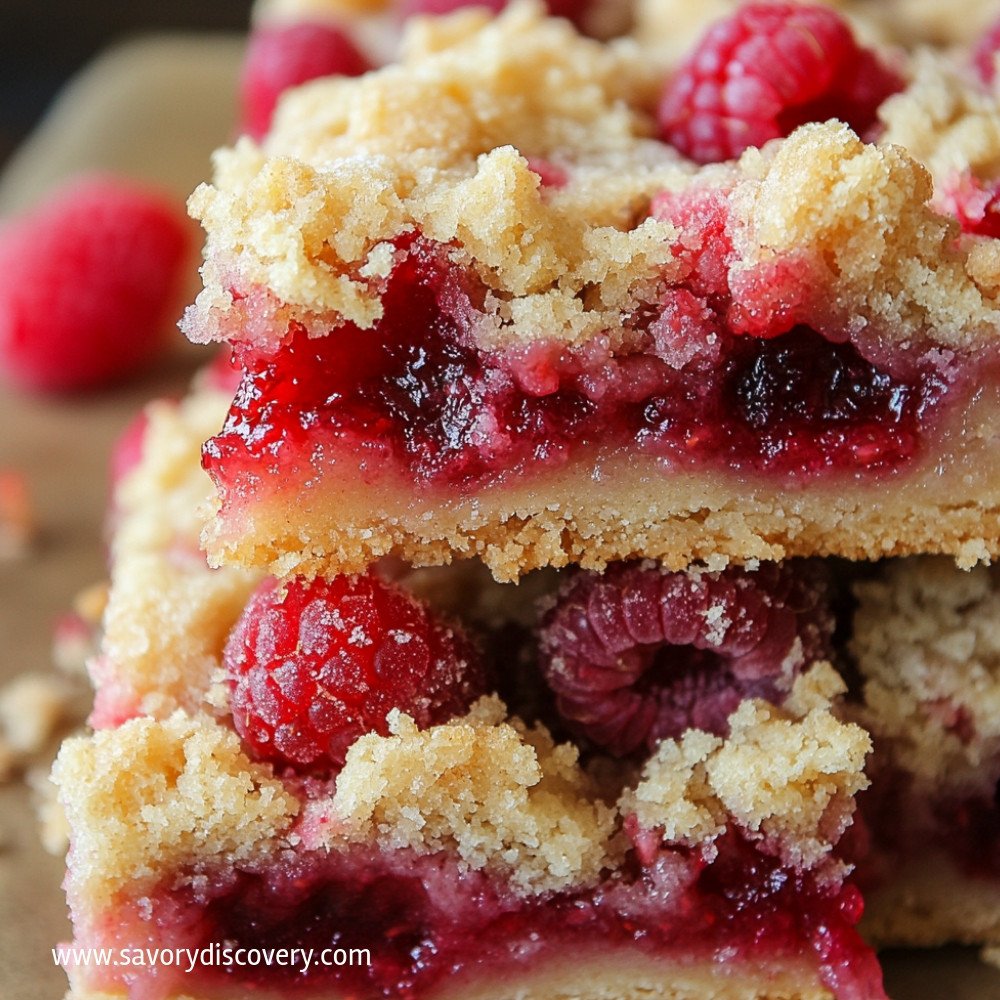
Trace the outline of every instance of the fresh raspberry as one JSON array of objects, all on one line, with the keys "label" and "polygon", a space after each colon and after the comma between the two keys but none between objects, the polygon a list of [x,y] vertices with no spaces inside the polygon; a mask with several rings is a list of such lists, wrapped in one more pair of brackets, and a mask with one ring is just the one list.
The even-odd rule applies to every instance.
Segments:
[{"label": "fresh raspberry", "polygon": [[[444,15],[466,7],[476,6],[484,7],[495,13],[499,13],[507,7],[510,0],[398,0],[398,10],[400,17],[405,18],[419,14],[432,15]],[[586,14],[590,5],[589,0],[544,0],[549,15],[566,18],[578,24]]]},{"label": "fresh raspberry", "polygon": [[28,387],[46,390],[86,389],[112,383],[149,364],[163,344],[163,335],[180,298],[191,239],[189,224],[181,208],[166,197],[115,177],[102,176],[82,179],[56,193],[44,205],[0,229],[0,364],[11,379]]},{"label": "fresh raspberry", "polygon": [[957,218],[963,232],[1000,239],[1000,182],[985,183],[967,171],[948,178],[943,184],[938,207]]},{"label": "fresh raspberry", "polygon": [[996,55],[1000,47],[1000,20],[997,20],[982,38],[973,50],[972,57],[974,67],[982,81],[989,86],[993,84],[996,74]]},{"label": "fresh raspberry", "polygon": [[296,767],[325,769],[340,767],[351,744],[367,732],[387,733],[386,714],[395,707],[406,712],[423,728],[464,713],[474,700],[488,691],[486,671],[467,637],[431,617],[429,611],[400,589],[369,575],[293,580],[282,586],[267,579],[251,598],[227,643],[223,658],[231,686],[231,705],[235,728],[259,758]]},{"label": "fresh raspberry", "polygon": [[342,29],[329,24],[304,21],[281,25],[261,25],[251,33],[243,67],[240,85],[243,131],[259,140],[268,132],[278,98],[288,88],[325,76],[359,76],[373,67]]},{"label": "fresh raspberry", "polygon": [[745,697],[761,697],[780,702],[800,669],[829,654],[834,621],[828,606],[828,583],[821,563],[764,564],[755,573],[734,566],[722,572],[691,571],[670,573],[647,563],[616,563],[603,574],[581,573],[573,576],[543,620],[540,639],[541,669],[557,697],[557,710],[573,727],[615,755],[625,755],[641,747],[652,749],[661,739],[675,737],[693,727],[720,734],[726,733],[728,717]]},{"label": "fresh raspberry", "polygon": [[668,83],[659,108],[660,135],[693,160],[706,164],[735,157],[747,148],[790,134],[798,125],[839,117],[862,135],[875,124],[877,109],[885,98],[902,88],[902,80],[870,51],[859,46],[844,19],[826,7],[789,3],[751,3],[710,28],[688,60]]}]

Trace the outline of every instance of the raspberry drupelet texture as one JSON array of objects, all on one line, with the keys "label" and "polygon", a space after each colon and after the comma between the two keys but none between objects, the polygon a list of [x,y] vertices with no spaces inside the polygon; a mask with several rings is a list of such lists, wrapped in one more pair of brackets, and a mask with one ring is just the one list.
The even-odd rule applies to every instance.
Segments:
[{"label": "raspberry drupelet texture", "polygon": [[789,134],[805,122],[840,118],[862,135],[875,124],[877,108],[885,98],[902,88],[902,80],[870,51],[858,45],[847,23],[839,15],[825,7],[792,3],[749,4],[712,27],[666,87],[659,109],[660,135],[697,163],[710,163],[736,157],[746,149]]},{"label": "raspberry drupelet texture", "polygon": [[11,379],[34,389],[65,391],[98,388],[124,378],[150,364],[164,343],[164,334],[180,296],[191,240],[183,209],[164,195],[113,175],[96,175],[81,178],[54,193],[43,205],[6,225],[0,235],[0,365]]},{"label": "raspberry drupelet texture", "polygon": [[351,744],[367,732],[387,733],[386,715],[394,708],[406,712],[423,728],[463,714],[476,699],[488,691],[486,671],[475,649],[463,634],[435,619],[407,593],[372,576],[340,576],[331,578],[294,579],[283,585],[268,578],[253,595],[227,644],[223,658],[231,687],[231,705],[235,727],[255,756],[277,763],[322,771],[340,767]]},{"label": "raspberry drupelet texture", "polygon": [[733,567],[719,573],[697,570],[669,573],[650,563],[619,563],[602,574],[582,573],[573,576],[541,623],[540,656],[543,673],[556,694],[559,713],[578,731],[618,756],[643,747],[651,749],[663,739],[677,737],[690,727],[724,735],[728,718],[744,698],[757,697],[780,703],[803,667],[830,656],[834,619],[829,604],[829,586],[825,570],[820,563],[794,561],[782,564],[767,563],[755,572]]},{"label": "raspberry drupelet texture", "polygon": [[242,130],[258,140],[267,133],[278,98],[287,89],[317,78],[334,75],[357,76],[372,68],[369,62],[343,30],[331,24],[303,21],[290,24],[262,25],[256,28],[251,35],[241,77]]}]

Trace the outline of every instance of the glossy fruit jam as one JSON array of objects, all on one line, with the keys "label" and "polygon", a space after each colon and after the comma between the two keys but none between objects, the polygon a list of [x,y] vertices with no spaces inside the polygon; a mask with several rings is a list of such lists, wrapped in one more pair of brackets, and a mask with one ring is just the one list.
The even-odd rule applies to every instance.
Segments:
[{"label": "glossy fruit jam", "polygon": [[[315,957],[327,951],[327,966],[315,959],[309,968],[259,964],[252,968],[223,965],[217,948],[193,972],[209,993],[215,983],[247,990],[270,989],[301,997],[334,984],[351,998],[418,998],[457,976],[501,975],[506,979],[538,971],[546,958],[566,960],[604,948],[635,947],[646,953],[690,961],[748,961],[750,974],[767,960],[795,959],[815,972],[839,1000],[885,1000],[877,960],[853,929],[863,909],[859,892],[850,886],[824,891],[808,876],[798,875],[730,833],[722,838],[718,858],[709,865],[685,852],[662,849],[647,866],[610,878],[593,890],[525,899],[481,873],[460,873],[453,861],[440,856],[416,857],[402,850],[385,855],[340,852],[309,856],[289,853],[289,859],[254,870],[249,868],[197,877],[189,887],[155,894],[143,917],[148,939],[160,945],[205,949],[224,943],[229,949],[311,949]],[[133,977],[130,996],[145,1000],[170,983]],[[190,990],[192,972],[182,980]]]},{"label": "glossy fruit jam", "polygon": [[876,473],[900,467],[919,451],[922,432],[948,387],[948,377],[929,363],[913,362],[906,374],[891,374],[862,357],[850,342],[835,343],[805,325],[762,337],[733,334],[716,316],[706,315],[698,297],[676,289],[657,311],[634,319],[639,349],[616,355],[602,338],[572,350],[542,339],[516,351],[482,352],[471,344],[476,291],[438,249],[419,239],[402,249],[383,296],[384,316],[370,331],[346,324],[324,337],[310,338],[295,324],[276,354],[265,356],[248,350],[237,359],[246,371],[222,432],[206,445],[205,465],[221,485],[260,475],[307,475],[346,451],[374,475],[387,463],[401,465],[418,484],[441,483],[462,489],[561,463],[581,447],[639,448],[676,466],[708,465],[810,476],[830,469]]}]

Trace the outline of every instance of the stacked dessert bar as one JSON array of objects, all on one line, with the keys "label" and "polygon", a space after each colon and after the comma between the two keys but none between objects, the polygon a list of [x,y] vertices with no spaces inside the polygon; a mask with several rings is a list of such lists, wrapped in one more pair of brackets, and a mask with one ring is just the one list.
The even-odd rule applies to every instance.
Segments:
[{"label": "stacked dessert bar", "polygon": [[858,34],[830,8],[778,3],[733,8],[679,64],[646,5],[632,35],[599,42],[529,3],[412,20],[393,64],[357,77],[316,80],[283,96],[266,137],[218,153],[215,179],[190,201],[207,234],[204,290],[184,321],[190,339],[227,345],[184,401],[152,404],[132,431],[115,492],[111,591],[95,678],[94,734],[66,742],[54,771],[72,832],[66,886],[79,946],[183,949],[192,963],[71,968],[72,998],[413,997],[877,1000],[885,996],[872,944],[1000,943],[997,782],[1000,777],[1000,579],[984,563],[1000,546],[997,329],[1000,276],[990,172],[1000,145],[990,58],[882,48],[891,19]]}]

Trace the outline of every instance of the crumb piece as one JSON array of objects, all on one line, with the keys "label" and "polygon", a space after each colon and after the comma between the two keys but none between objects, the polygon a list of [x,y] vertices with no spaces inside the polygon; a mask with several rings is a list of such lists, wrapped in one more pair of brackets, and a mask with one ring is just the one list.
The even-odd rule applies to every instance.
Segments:
[{"label": "crumb piece", "polygon": [[58,789],[51,779],[51,768],[33,767],[26,774],[27,783],[34,793],[36,815],[38,819],[40,839],[45,850],[54,855],[64,855],[69,845],[70,830],[65,811],[58,799]]},{"label": "crumb piece", "polygon": [[389,849],[408,847],[425,854],[452,847],[471,869],[496,864],[508,869],[515,886],[526,894],[594,883],[608,860],[608,846],[616,821],[615,811],[597,800],[578,762],[576,747],[555,744],[544,727],[529,729],[515,719],[507,723],[504,704],[494,697],[481,699],[465,717],[420,732],[409,717],[396,711],[390,714],[391,736],[365,735],[353,745],[338,779],[333,807],[340,831],[348,840],[374,837]]},{"label": "crumb piece", "polygon": [[857,720],[871,730],[897,764],[914,776],[917,793],[933,794],[934,789],[949,788],[953,794],[992,794],[1000,761],[1000,568],[981,566],[963,572],[945,558],[922,557],[888,563],[877,579],[858,583],[855,588],[859,603],[854,620],[851,649],[863,678],[863,703]]},{"label": "crumb piece", "polygon": [[231,398],[228,394],[204,388],[180,402],[159,401],[148,406],[142,459],[121,481],[115,495],[118,525],[112,544],[112,581],[104,616],[103,656],[90,664],[99,683],[94,725],[112,725],[138,713],[164,718],[179,707],[191,712],[199,708],[220,662],[224,642],[263,573],[230,566],[210,570],[199,545],[200,534],[209,515],[213,486],[200,464],[200,445],[222,425]]},{"label": "crumb piece", "polygon": [[86,896],[94,907],[112,906],[115,894],[126,889],[133,895],[167,873],[210,856],[236,863],[272,849],[298,809],[298,803],[271,774],[271,769],[248,760],[235,733],[205,717],[189,718],[179,711],[163,722],[145,718],[128,721],[119,728],[65,741],[52,771],[73,835],[74,880],[72,891]]},{"label": "crumb piece", "polygon": [[679,738],[663,741],[645,767],[640,781],[634,788],[626,791],[619,802],[621,813],[635,815],[643,827],[661,829],[666,842],[692,847],[700,846],[715,839],[725,828],[725,812],[710,786],[705,764],[722,745],[722,739],[693,728]]},{"label": "crumb piece", "polygon": [[[577,35],[565,21],[541,18],[536,6],[515,4],[494,21],[468,11],[455,18],[413,23],[404,62],[351,81],[327,79],[297,89],[283,99],[263,150],[244,140],[217,155],[214,185],[199,187],[189,205],[208,233],[204,290],[185,327],[194,340],[221,336],[220,316],[253,303],[256,314],[241,335],[267,337],[260,314],[283,326],[290,307],[311,312],[312,318],[297,316],[319,331],[340,316],[367,328],[380,316],[379,288],[363,276],[374,272],[371,253],[384,254],[385,243],[415,228],[439,243],[453,245],[455,258],[479,272],[494,308],[476,335],[489,344],[494,322],[535,337],[539,328],[561,331],[575,339],[622,327],[619,315],[655,293],[666,269],[678,267],[669,249],[670,225],[645,216],[650,197],[691,172],[673,149],[652,139],[653,120],[639,109],[650,82],[635,44],[622,40],[605,47]],[[528,158],[571,164],[574,182],[558,189],[544,190]],[[242,289],[264,288],[276,300],[263,306],[251,296],[237,305],[228,291],[234,284]],[[538,66],[559,86],[539,85]]]},{"label": "crumb piece", "polygon": [[879,142],[897,144],[906,148],[907,152],[928,167],[938,187],[955,175],[968,170],[982,179],[992,179],[1000,175],[1000,105],[997,94],[978,85],[947,54],[924,49],[915,54],[911,70],[913,78],[907,89],[886,101],[879,112],[886,128]]},{"label": "crumb piece", "polygon": [[745,700],[730,717],[731,734],[724,740],[696,730],[690,730],[679,740],[665,740],[645,767],[641,781],[622,796],[619,805],[623,814],[635,814],[642,828],[662,830],[666,842],[701,847],[710,854],[712,841],[731,823],[795,868],[821,868],[829,878],[842,873],[842,867],[830,860],[830,852],[850,822],[854,809],[853,796],[869,784],[862,771],[871,742],[860,726],[838,721],[831,712],[831,699],[844,692],[844,685],[831,666],[819,663],[797,679],[789,700],[781,709],[761,700]]},{"label": "crumb piece", "polygon": [[65,720],[73,701],[73,693],[65,679],[55,675],[25,673],[11,681],[0,690],[0,729],[8,746],[18,755],[29,756],[40,752]]},{"label": "crumb piece", "polygon": [[[746,220],[746,228],[737,236],[744,264],[737,265],[730,284],[738,290],[741,281],[760,282],[763,269],[772,258],[794,259],[803,270],[797,280],[803,300],[803,321],[829,325],[833,321],[856,337],[869,324],[889,343],[921,343],[930,330],[936,342],[948,347],[972,350],[978,342],[995,337],[1000,311],[971,278],[966,267],[967,253],[954,248],[959,234],[957,223],[938,214],[927,203],[933,190],[928,172],[899,146],[876,147],[862,143],[846,125],[828,122],[804,125],[783,142],[770,145],[764,154],[751,149],[743,158],[743,169],[750,172],[758,162],[765,168],[761,180],[744,183],[733,195],[736,211]],[[780,295],[788,297],[788,289],[782,284]]]},{"label": "crumb piece", "polygon": [[1000,946],[993,945],[984,947],[979,951],[979,957],[982,962],[995,968],[1000,969]]},{"label": "crumb piece", "polygon": [[0,469],[0,560],[23,558],[28,553],[36,533],[34,514],[26,479],[23,473],[9,469]]}]

